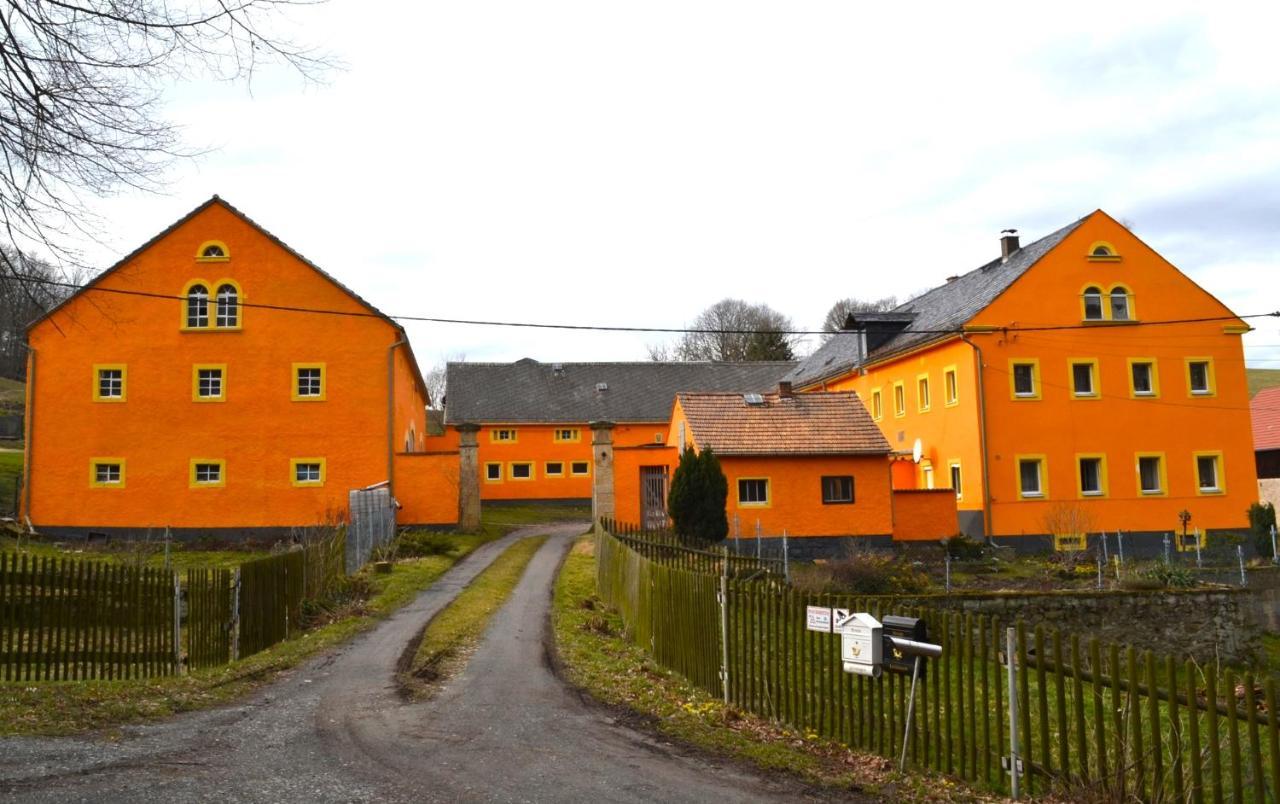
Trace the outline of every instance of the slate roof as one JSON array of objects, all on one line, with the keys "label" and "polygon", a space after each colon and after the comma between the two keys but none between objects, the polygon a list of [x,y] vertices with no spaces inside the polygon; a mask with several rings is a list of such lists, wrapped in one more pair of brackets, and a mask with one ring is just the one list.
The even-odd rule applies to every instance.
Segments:
[{"label": "slate roof", "polygon": [[[528,358],[512,363],[449,363],[446,368],[445,423],[581,423],[598,420],[621,422],[668,422],[676,393],[683,391],[765,392],[776,388],[779,379],[797,365],[793,362],[651,362],[543,363]],[[597,391],[598,383],[605,383],[607,390]]]},{"label": "slate roof", "polygon": [[1253,437],[1255,451],[1259,451],[1280,449],[1280,388],[1261,389],[1250,402]]},{"label": "slate roof", "polygon": [[858,334],[835,334],[785,378],[799,388],[841,375],[864,363],[880,360],[911,348],[948,337],[945,331],[957,330],[992,302],[1046,254],[1080,225],[1083,218],[1015,251],[1007,261],[998,258],[895,308],[892,313],[913,313],[915,318],[901,332],[873,349],[869,356],[860,355]]},{"label": "slate roof", "polygon": [[767,393],[762,404],[749,404],[741,394],[715,394],[681,393],[677,398],[688,422],[691,437],[699,447],[711,447],[719,455],[846,455],[855,454],[888,455],[891,447],[854,392],[833,392],[820,394],[802,394],[785,397]]}]

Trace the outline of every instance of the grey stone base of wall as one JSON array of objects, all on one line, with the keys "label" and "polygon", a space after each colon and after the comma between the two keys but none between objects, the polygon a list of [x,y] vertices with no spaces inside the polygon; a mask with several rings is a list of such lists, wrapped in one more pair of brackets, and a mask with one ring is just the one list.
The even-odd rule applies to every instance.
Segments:
[{"label": "grey stone base of wall", "polygon": [[959,532],[970,538],[981,539],[985,538],[985,523],[983,511],[960,510],[957,513]]},{"label": "grey stone base of wall", "polygon": [[[1123,531],[1123,550],[1126,559],[1154,559],[1164,556],[1164,538],[1170,537],[1170,553],[1178,555],[1170,531]],[[1010,548],[1020,554],[1031,554],[1053,552],[1053,537],[1045,533],[1036,535],[996,536],[989,541],[1002,548]],[[1116,555],[1118,539],[1115,532],[1106,533],[1108,555]],[[1246,533],[1245,529],[1235,530],[1206,530],[1207,538],[1211,541],[1217,535]],[[1092,551],[1098,547],[1100,536],[1091,533],[1088,537],[1088,550]],[[1245,538],[1244,555],[1251,558],[1254,554],[1251,539]],[[1194,559],[1194,551],[1186,554]]]},{"label": "grey stone base of wall", "polygon": [[[223,542],[261,542],[272,543],[288,539],[297,532],[312,526],[296,526],[233,528],[170,528],[168,532],[173,541],[190,542],[205,540]],[[165,528],[140,528],[106,527],[93,528],[74,526],[47,526],[39,525],[35,528],[40,536],[49,540],[67,542],[96,542],[142,540],[162,540],[165,535]]]},{"label": "grey stone base of wall", "polygon": [[[894,542],[891,535],[868,535],[864,536],[816,536],[794,537],[787,539],[787,554],[790,561],[807,562],[842,558],[857,549],[893,549]],[[766,537],[759,540],[759,554],[765,558],[781,559],[783,555],[783,541],[781,537]],[[738,539],[729,538],[725,541],[731,553],[752,556],[757,554],[757,540],[748,538]]]},{"label": "grey stone base of wall", "polygon": [[529,506],[556,506],[591,507],[591,498],[550,498],[507,500],[482,500],[482,508],[503,508]]},{"label": "grey stone base of wall", "polygon": [[1033,626],[1039,624],[1060,629],[1066,634],[1079,634],[1085,642],[1093,636],[1103,641],[1180,658],[1191,656],[1200,662],[1219,660],[1235,664],[1248,664],[1256,658],[1264,628],[1254,613],[1256,602],[1247,590],[1173,592],[1118,592],[923,596],[907,600],[908,605],[953,610],[984,616],[995,616],[1005,626],[1021,619]]}]

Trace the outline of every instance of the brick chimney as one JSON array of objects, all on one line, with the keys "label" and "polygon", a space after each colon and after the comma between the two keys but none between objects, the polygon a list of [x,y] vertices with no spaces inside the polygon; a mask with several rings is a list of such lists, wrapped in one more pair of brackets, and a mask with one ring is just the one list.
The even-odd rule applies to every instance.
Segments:
[{"label": "brick chimney", "polygon": [[1016,229],[1006,229],[1001,231],[1001,236],[1000,240],[1002,261],[1006,261],[1020,248],[1019,237]]},{"label": "brick chimney", "polygon": [[793,397],[792,382],[783,380],[785,381],[779,381],[778,386],[778,393],[779,397],[784,399]]}]

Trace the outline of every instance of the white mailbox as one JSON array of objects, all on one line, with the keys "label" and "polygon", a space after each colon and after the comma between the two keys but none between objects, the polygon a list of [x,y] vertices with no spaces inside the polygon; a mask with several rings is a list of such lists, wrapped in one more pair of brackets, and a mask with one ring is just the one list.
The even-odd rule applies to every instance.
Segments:
[{"label": "white mailbox", "polygon": [[845,672],[874,677],[878,677],[882,671],[883,635],[881,623],[869,614],[858,612],[836,622],[836,628],[841,634],[841,655]]}]

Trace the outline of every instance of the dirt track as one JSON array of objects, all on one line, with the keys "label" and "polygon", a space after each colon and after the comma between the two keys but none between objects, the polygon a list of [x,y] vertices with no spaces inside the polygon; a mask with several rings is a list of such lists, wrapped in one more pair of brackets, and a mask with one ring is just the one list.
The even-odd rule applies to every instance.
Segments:
[{"label": "dirt track", "polygon": [[[798,801],[810,794],[789,780],[768,779],[754,772],[689,753],[614,721],[607,711],[582,701],[550,672],[545,646],[551,586],[563,554],[583,524],[529,527],[480,548],[392,618],[337,651],[307,663],[242,704],[123,730],[123,738],[12,738],[0,741],[0,797],[26,801],[222,800],[241,801],[607,801],[623,802]],[[537,533],[553,534],[530,563],[510,601],[500,610],[466,669],[432,702],[408,705],[397,692],[393,679],[396,662],[419,630],[513,540]]]}]

